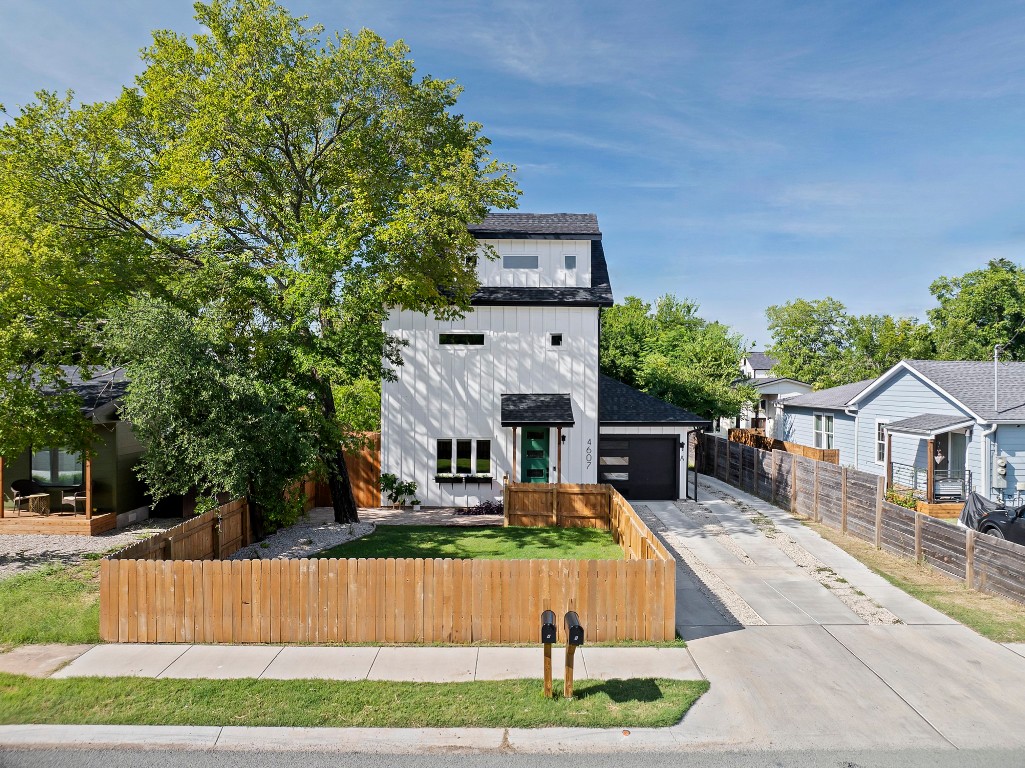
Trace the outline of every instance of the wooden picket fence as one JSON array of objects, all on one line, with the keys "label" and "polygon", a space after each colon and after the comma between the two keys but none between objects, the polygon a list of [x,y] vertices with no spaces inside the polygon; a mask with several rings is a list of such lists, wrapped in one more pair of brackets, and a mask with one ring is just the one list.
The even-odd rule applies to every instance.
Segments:
[{"label": "wooden picket fence", "polygon": [[138,549],[139,558],[111,557],[101,561],[101,638],[114,642],[298,643],[420,643],[537,642],[540,612],[576,610],[592,641],[631,640],[663,641],[675,638],[675,561],[627,502],[611,488],[596,485],[589,493],[601,502],[588,516],[574,501],[573,512],[561,518],[569,527],[591,518],[612,531],[627,557],[620,561],[590,560],[317,559],[273,560],[162,559],[165,552],[185,551],[158,543]]},{"label": "wooden picket fence", "polygon": [[896,555],[915,559],[963,582],[971,588],[1025,603],[1025,547],[949,524],[885,500],[885,477],[777,451],[768,452],[705,434],[699,449],[699,471],[762,498],[795,514],[812,519]]},{"label": "wooden picket fence", "polygon": [[239,499],[187,520],[182,523],[122,549],[108,556],[106,560],[218,560],[229,557],[249,542],[249,526],[248,503],[243,499]]}]

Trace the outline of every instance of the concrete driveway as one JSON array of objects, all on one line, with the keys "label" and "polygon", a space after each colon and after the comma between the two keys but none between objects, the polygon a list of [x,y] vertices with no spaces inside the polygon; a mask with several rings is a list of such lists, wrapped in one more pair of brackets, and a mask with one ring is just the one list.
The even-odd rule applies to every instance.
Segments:
[{"label": "concrete driveway", "polygon": [[1025,746],[1025,655],[986,639],[900,591],[781,510],[714,480],[703,478],[700,505],[651,502],[636,505],[684,560],[678,570],[677,623],[699,668],[713,685],[673,733],[680,744],[737,748],[956,748]]}]

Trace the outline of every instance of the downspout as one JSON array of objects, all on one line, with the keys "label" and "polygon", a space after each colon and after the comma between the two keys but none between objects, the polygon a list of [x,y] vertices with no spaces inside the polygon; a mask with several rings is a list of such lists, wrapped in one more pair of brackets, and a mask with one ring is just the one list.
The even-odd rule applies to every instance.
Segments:
[{"label": "downspout", "polygon": [[989,499],[992,495],[991,480],[989,469],[989,460],[990,456],[989,441],[989,437],[995,433],[999,424],[993,423],[991,427],[984,431],[980,432],[981,445],[980,446],[982,478],[981,479],[981,487],[985,498]]},{"label": "downspout", "polygon": [[860,441],[860,428],[857,410],[855,407],[853,414],[850,408],[845,407],[844,412],[845,414],[854,418],[855,442],[855,451],[853,467],[857,470],[860,465],[860,449],[859,445]]}]

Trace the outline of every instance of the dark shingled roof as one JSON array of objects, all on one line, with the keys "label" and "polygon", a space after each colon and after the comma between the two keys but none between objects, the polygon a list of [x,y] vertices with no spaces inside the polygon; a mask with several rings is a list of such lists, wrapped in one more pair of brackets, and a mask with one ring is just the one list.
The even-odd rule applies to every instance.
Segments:
[{"label": "dark shingled roof", "polygon": [[573,427],[574,421],[570,394],[552,394],[501,394],[501,423],[503,427],[529,426]]},{"label": "dark shingled roof", "polygon": [[494,306],[528,304],[535,305],[566,305],[608,307],[614,303],[607,263],[601,239],[591,241],[591,287],[554,287],[534,288],[481,286],[471,298],[471,304],[477,306]]},{"label": "dark shingled roof", "polygon": [[599,424],[653,424],[710,426],[710,422],[686,410],[635,389],[623,383],[604,375],[599,375]]},{"label": "dark shingled roof", "polygon": [[123,397],[127,389],[128,382],[123,368],[92,371],[75,366],[61,366],[62,376],[60,382],[41,382],[36,374],[33,378],[33,386],[46,393],[70,390],[74,392],[82,399],[82,415],[89,417],[97,410]]},{"label": "dark shingled roof", "polygon": [[489,213],[483,221],[468,227],[470,232],[482,238],[504,235],[508,237],[523,237],[552,235],[601,236],[596,214],[557,213],[545,214],[515,212],[517,213]]},{"label": "dark shingled roof", "polygon": [[944,431],[955,426],[975,421],[963,415],[931,414],[926,413],[884,425],[888,431],[926,435]]},{"label": "dark shingled roof", "polygon": [[875,379],[868,379],[862,381],[800,395],[784,400],[784,408],[797,407],[811,407],[835,409],[843,409],[849,401],[875,381]]},{"label": "dark shingled roof", "polygon": [[779,362],[775,359],[763,352],[756,351],[752,351],[745,356],[753,370],[770,370]]}]

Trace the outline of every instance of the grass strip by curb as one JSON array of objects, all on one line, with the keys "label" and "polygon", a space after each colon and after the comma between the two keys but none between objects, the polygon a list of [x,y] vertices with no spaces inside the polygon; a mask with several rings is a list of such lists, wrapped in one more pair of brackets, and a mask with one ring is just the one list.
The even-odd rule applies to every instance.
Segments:
[{"label": "grass strip by curb", "polygon": [[707,681],[648,679],[578,681],[573,699],[544,699],[538,680],[486,681],[442,684],[369,681],[276,680],[186,680],[119,678],[38,679],[0,673],[0,724],[69,724],[330,727],[664,727],[676,724],[708,687]]},{"label": "grass strip by curb", "polygon": [[803,521],[826,539],[847,552],[890,583],[915,598],[995,642],[1025,642],[1025,607],[1001,597],[968,589],[964,584],[926,565],[876,549],[873,545],[850,536],[846,536],[819,523]]},{"label": "grass strip by curb", "polygon": [[379,525],[374,533],[317,553],[314,557],[327,558],[436,558],[511,559],[588,559],[621,560],[625,557],[609,531],[592,528],[556,528],[530,527]]}]

